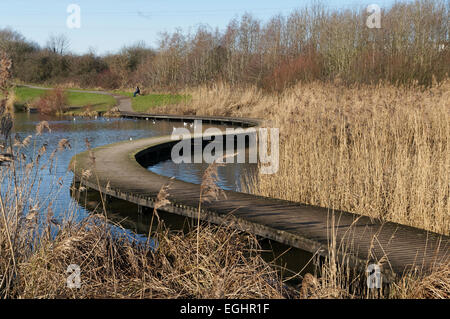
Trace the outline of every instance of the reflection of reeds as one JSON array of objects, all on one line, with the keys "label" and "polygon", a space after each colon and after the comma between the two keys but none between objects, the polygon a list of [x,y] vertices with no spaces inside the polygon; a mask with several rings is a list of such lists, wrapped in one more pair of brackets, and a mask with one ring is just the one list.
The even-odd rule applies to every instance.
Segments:
[{"label": "reflection of reeds", "polygon": [[51,130],[48,122],[46,121],[41,121],[36,127],[36,133],[38,136],[45,132],[47,130],[49,132],[51,132]]}]

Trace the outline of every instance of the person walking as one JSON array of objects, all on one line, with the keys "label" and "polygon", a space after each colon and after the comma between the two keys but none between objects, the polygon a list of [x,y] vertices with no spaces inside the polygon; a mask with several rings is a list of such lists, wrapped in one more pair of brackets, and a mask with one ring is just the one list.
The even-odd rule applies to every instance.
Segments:
[{"label": "person walking", "polygon": [[141,92],[139,86],[137,86],[133,96],[136,97],[136,95],[141,95]]}]

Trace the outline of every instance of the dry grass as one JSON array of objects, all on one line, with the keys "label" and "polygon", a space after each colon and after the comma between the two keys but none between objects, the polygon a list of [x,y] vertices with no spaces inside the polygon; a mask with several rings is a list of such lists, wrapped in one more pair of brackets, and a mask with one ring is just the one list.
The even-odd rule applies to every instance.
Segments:
[{"label": "dry grass", "polygon": [[392,295],[394,298],[411,299],[450,299],[450,265],[444,265],[432,270],[430,274],[424,275],[410,273],[403,278],[392,287]]},{"label": "dry grass", "polygon": [[[192,249],[198,240],[196,230],[187,234],[176,234],[163,231],[154,234],[153,241],[158,246],[154,249],[144,243],[138,243],[128,237],[115,235],[110,226],[102,215],[95,215],[78,224],[68,224],[60,230],[55,238],[42,245],[24,262],[19,264],[18,275],[20,279],[16,286],[13,294],[7,297],[44,298],[272,298],[283,298],[285,294],[276,273],[256,254],[255,240],[232,232],[224,228],[210,227],[202,227],[199,240],[200,254],[198,286],[196,269],[197,251]],[[81,268],[81,289],[66,288],[67,268],[68,264],[78,264]]]},{"label": "dry grass", "polygon": [[[149,233],[151,240],[146,242],[132,237],[119,225],[112,224],[106,217],[106,212],[96,214],[79,221],[73,218],[73,213],[70,209],[66,214],[54,214],[51,200],[41,198],[35,190],[39,187],[40,175],[44,169],[52,169],[57,153],[70,148],[70,141],[63,139],[59,142],[57,150],[45,161],[46,147],[39,148],[31,163],[22,153],[26,147],[36,147],[32,136],[21,141],[17,140],[10,149],[13,153],[12,160],[0,168],[0,298],[283,298],[289,295],[279,276],[261,256],[257,238],[224,227],[201,225],[185,234],[169,232],[158,218],[157,231]],[[73,264],[79,265],[81,270],[81,288],[69,289],[67,285],[67,267]],[[170,190],[170,185],[161,190],[154,213],[157,217],[157,209],[167,204],[167,195]],[[47,122],[40,122],[36,128],[36,136],[51,130]]]},{"label": "dry grass", "polygon": [[315,83],[295,86],[279,96],[263,94],[255,88],[241,89],[219,84],[209,88],[203,87],[192,90],[192,103],[159,109],[161,113],[260,117],[266,119],[266,127],[280,127],[280,171],[275,175],[261,175],[251,191],[258,194],[354,212],[425,229],[448,235],[450,231],[449,171],[450,163],[450,81],[445,81],[442,85],[423,91],[420,87],[408,89],[388,85],[353,87],[349,88],[334,84]]},{"label": "dry grass", "polygon": [[[352,212],[449,235],[450,231],[450,151],[450,81],[446,80],[441,84],[425,90],[420,87],[404,88],[387,85],[347,87],[337,82],[332,84],[319,83],[299,84],[279,95],[267,95],[253,87],[247,88],[235,88],[220,84],[188,90],[192,97],[192,103],[159,109],[161,113],[258,117],[266,120],[265,127],[280,127],[280,169],[276,175],[260,175],[250,184],[248,192]],[[344,265],[338,264],[330,254],[321,271],[321,278],[306,276],[301,292],[303,297],[314,298],[337,298],[374,297],[366,291],[355,292],[350,285],[352,279]],[[393,284],[387,294],[388,298],[448,298],[450,290],[449,274],[450,264],[446,264],[427,274],[410,274]],[[336,248],[330,247],[332,253]]]}]

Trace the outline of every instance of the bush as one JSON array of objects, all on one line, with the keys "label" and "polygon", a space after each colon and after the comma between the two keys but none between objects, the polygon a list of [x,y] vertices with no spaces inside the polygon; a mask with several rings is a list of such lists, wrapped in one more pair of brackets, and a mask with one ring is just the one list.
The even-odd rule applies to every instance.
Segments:
[{"label": "bush", "polygon": [[39,113],[46,114],[60,114],[68,110],[67,98],[66,94],[63,89],[55,88],[50,91],[31,103],[31,107],[38,108]]}]

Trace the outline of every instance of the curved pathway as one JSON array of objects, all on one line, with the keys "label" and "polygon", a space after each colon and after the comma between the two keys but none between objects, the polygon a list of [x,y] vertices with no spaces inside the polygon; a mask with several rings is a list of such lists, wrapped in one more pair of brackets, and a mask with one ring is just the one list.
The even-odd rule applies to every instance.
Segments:
[{"label": "curved pathway", "polygon": [[[427,269],[449,260],[450,237],[390,222],[383,223],[365,216],[276,199],[229,191],[225,191],[226,197],[214,202],[202,204],[200,219],[218,224],[224,224],[310,252],[325,256],[329,255],[330,242],[335,238],[338,258],[363,271],[367,268],[367,262],[381,262],[386,281],[411,268]],[[160,188],[169,182],[169,178],[161,176],[149,171],[138,163],[155,160],[169,153],[174,142],[169,135],[122,142],[104,146],[92,150],[95,159],[95,166],[91,162],[89,153],[85,152],[77,155],[72,159],[71,166],[76,178],[81,179],[83,170],[93,170],[92,178],[81,181],[89,187],[114,197],[132,202],[138,205],[152,208]],[[165,211],[197,219],[200,186],[182,181],[174,180],[169,190],[170,204],[164,207]],[[179,121],[205,120],[213,124],[232,124],[246,126],[258,126],[261,121],[252,119],[234,119],[214,117],[176,116],[127,113],[121,113],[125,117]]]}]

